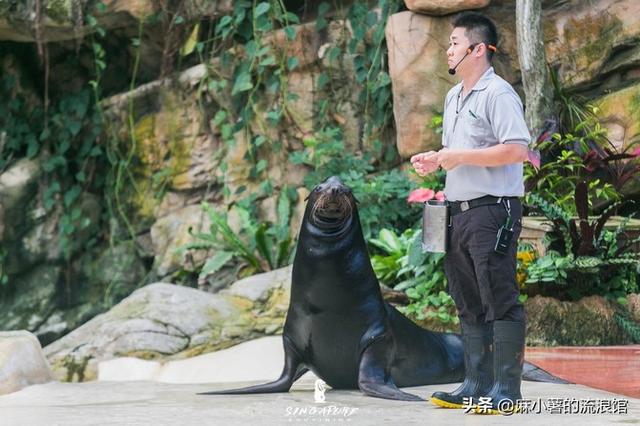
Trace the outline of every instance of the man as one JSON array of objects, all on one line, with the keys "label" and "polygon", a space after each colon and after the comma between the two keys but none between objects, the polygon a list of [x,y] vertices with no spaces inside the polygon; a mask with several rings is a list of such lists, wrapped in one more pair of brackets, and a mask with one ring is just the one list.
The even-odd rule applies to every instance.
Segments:
[{"label": "man", "polygon": [[509,409],[509,402],[498,404],[505,399],[514,403],[521,398],[520,385],[523,362],[526,318],[515,277],[517,240],[521,229],[521,204],[518,198],[524,195],[523,168],[530,136],[524,120],[522,103],[511,85],[494,73],[490,63],[497,44],[497,31],[492,21],[479,13],[466,12],[455,18],[447,52],[449,72],[460,76],[461,81],[448,92],[444,104],[442,150],[417,154],[410,159],[419,176],[423,176],[441,167],[447,171],[444,193],[450,205],[449,246],[445,259],[445,271],[448,281],[448,290],[455,302],[461,322],[465,361],[465,379],[459,387],[451,392],[435,392],[430,400],[437,405],[449,408],[462,408],[472,400],[474,404],[491,402],[489,413]]}]

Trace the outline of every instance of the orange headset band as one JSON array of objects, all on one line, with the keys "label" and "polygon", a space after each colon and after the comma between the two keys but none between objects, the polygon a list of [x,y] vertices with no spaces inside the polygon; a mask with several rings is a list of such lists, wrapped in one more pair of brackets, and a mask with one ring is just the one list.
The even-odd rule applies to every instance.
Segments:
[{"label": "orange headset band", "polygon": [[[497,50],[496,46],[495,46],[491,44],[487,44],[487,48],[495,53]],[[476,44],[474,44],[467,49],[467,53],[471,53],[473,49],[478,45]]]}]

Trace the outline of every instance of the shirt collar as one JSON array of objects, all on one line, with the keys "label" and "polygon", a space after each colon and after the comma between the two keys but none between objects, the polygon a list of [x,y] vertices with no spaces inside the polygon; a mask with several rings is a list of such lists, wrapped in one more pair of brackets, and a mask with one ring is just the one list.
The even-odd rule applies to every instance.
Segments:
[{"label": "shirt collar", "polygon": [[495,76],[494,68],[493,67],[489,67],[476,83],[472,90],[484,90]]}]

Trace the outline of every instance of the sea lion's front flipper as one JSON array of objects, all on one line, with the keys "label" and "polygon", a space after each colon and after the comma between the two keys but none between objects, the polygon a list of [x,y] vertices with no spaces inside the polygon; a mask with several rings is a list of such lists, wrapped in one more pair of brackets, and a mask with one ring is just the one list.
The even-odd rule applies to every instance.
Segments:
[{"label": "sea lion's front flipper", "polygon": [[423,399],[415,395],[401,391],[394,383],[390,373],[390,359],[392,355],[390,348],[393,347],[388,335],[382,335],[377,338],[370,344],[366,348],[362,353],[359,366],[358,385],[359,389],[367,395],[380,398],[407,401],[424,401]]},{"label": "sea lion's front flipper", "polygon": [[302,365],[302,360],[298,353],[289,339],[283,334],[283,343],[285,355],[285,364],[281,376],[275,381],[264,384],[251,386],[243,388],[199,393],[201,395],[243,394],[264,393],[269,393],[288,392],[295,381],[309,370]]}]

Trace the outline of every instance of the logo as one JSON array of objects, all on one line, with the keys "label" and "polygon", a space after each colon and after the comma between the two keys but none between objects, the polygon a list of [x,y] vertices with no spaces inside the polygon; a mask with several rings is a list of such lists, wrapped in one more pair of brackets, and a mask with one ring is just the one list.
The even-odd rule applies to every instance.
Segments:
[{"label": "logo", "polygon": [[[358,412],[359,408],[356,407],[342,406],[330,404],[321,406],[311,405],[297,407],[291,406],[286,407],[285,416],[288,422],[342,422],[350,422],[354,415]],[[328,385],[321,379],[317,379],[314,383],[314,400],[316,404],[326,404],[325,393]]]},{"label": "logo", "polygon": [[319,379],[317,379],[314,384],[314,399],[315,403],[325,403],[326,384],[323,380]]}]

